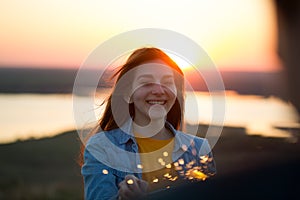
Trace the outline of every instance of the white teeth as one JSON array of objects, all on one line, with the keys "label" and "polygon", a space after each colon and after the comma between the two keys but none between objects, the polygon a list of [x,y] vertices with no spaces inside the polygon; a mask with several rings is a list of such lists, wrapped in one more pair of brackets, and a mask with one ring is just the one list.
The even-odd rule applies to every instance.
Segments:
[{"label": "white teeth", "polygon": [[150,104],[155,105],[155,104],[162,105],[166,102],[164,101],[146,101]]}]

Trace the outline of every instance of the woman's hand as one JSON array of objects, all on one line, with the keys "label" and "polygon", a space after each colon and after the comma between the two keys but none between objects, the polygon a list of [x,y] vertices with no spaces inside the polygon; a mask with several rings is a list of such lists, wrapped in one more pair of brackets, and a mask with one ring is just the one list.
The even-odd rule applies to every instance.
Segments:
[{"label": "woman's hand", "polygon": [[127,175],[123,181],[119,183],[119,192],[118,190],[119,199],[125,200],[130,199],[134,199],[141,198],[146,195],[148,184],[146,181],[139,179],[133,175]]}]

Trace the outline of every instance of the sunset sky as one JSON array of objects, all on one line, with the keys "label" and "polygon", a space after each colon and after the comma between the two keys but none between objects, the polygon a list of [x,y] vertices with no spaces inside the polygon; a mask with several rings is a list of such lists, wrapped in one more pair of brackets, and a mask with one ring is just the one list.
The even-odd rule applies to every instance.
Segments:
[{"label": "sunset sky", "polygon": [[183,34],[195,41],[204,48],[219,68],[226,70],[261,71],[268,71],[281,69],[276,53],[276,25],[274,8],[271,0],[201,0],[197,1],[193,0],[176,1],[172,0],[153,0],[149,1],[143,0],[109,0],[74,0],[2,0],[0,8],[0,66],[4,67],[11,66],[40,67],[79,67],[93,49],[111,37],[124,32],[140,28],[164,28]]}]

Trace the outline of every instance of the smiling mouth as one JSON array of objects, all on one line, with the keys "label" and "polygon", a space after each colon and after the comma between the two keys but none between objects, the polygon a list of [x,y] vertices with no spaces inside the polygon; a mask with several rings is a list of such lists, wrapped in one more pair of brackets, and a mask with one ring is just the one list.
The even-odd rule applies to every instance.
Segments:
[{"label": "smiling mouth", "polygon": [[147,104],[154,105],[163,105],[167,102],[163,100],[150,100],[145,102],[149,103]]}]

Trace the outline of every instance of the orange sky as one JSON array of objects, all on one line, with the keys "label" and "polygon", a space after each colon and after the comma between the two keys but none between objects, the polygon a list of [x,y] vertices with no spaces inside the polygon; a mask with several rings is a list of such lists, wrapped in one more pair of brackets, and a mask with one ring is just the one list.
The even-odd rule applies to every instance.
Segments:
[{"label": "orange sky", "polygon": [[159,0],[145,1],[135,0],[121,1],[113,0],[109,1],[99,0],[78,1],[68,0],[28,0],[24,1],[16,0],[2,0],[0,10],[0,25],[1,29],[0,36],[0,66],[71,67],[78,67],[95,47],[111,37],[123,32],[139,28],[165,28],[181,33],[192,39],[204,48],[219,68],[226,70],[262,71],[277,70],[281,68],[276,53],[276,26],[274,8],[271,0],[221,0],[201,1],[187,0],[181,1],[167,0],[163,1]]}]

